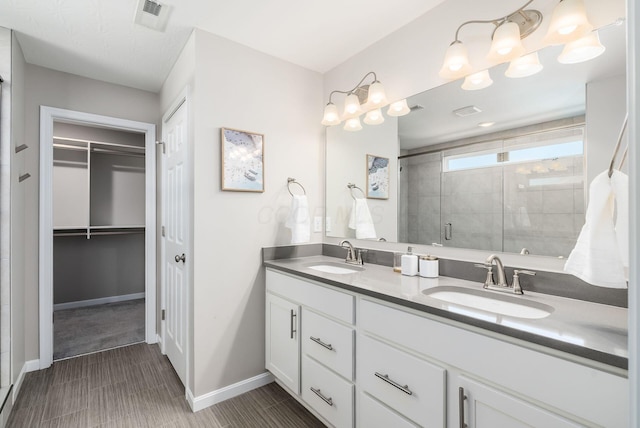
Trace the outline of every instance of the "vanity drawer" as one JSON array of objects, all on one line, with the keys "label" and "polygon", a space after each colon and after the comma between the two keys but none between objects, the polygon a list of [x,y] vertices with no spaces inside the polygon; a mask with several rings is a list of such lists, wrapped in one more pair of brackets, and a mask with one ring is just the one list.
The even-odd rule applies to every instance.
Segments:
[{"label": "vanity drawer", "polygon": [[417,426],[388,408],[367,394],[360,392],[358,398],[358,411],[356,417],[356,426],[359,428],[393,427],[394,428],[416,428]]},{"label": "vanity drawer", "polygon": [[356,377],[360,385],[366,392],[421,426],[430,427],[443,427],[445,419],[446,370],[364,335],[358,335],[358,356],[356,364]]},{"label": "vanity drawer", "polygon": [[355,318],[355,297],[346,293],[331,289],[325,286],[303,280],[271,270],[267,267],[266,274],[266,285],[267,291],[281,296],[293,301],[312,308],[318,311],[350,324],[354,324]]},{"label": "vanity drawer", "polygon": [[353,427],[354,389],[353,385],[305,355],[302,360],[302,390],[301,395],[303,400],[334,426],[338,428],[349,427]]},{"label": "vanity drawer", "polygon": [[312,357],[348,380],[353,381],[354,351],[354,330],[304,308],[302,311],[302,337],[301,335],[303,353]]}]

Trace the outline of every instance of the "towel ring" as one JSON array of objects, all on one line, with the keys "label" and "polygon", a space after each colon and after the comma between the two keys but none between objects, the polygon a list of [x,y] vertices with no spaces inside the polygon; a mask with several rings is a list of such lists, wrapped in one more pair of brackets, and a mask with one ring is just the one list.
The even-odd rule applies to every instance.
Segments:
[{"label": "towel ring", "polygon": [[300,183],[295,180],[295,178],[290,178],[290,176],[287,180],[287,187],[289,192],[291,196],[295,196],[294,195],[291,190],[291,184],[297,184],[302,190],[304,195],[306,195],[306,191],[304,187]]},{"label": "towel ring", "polygon": [[[622,127],[620,131],[618,139],[611,161],[608,172],[608,176],[611,177],[613,173],[615,161],[617,155],[625,132],[627,127],[628,119],[628,113],[625,117]],[[628,144],[627,144],[620,163],[618,169],[621,169],[625,160],[627,156]]]},{"label": "towel ring", "polygon": [[354,184],[352,183],[348,183],[347,187],[349,188],[351,193],[351,197],[355,200],[357,199],[354,194],[354,189],[356,189],[360,191],[362,193],[363,199],[367,197],[366,196],[363,190]]}]

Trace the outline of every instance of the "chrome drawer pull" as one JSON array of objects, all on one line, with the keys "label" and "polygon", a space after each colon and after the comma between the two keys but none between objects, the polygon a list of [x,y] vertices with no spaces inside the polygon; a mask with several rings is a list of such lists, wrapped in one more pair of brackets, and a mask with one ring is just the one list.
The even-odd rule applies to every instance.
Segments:
[{"label": "chrome drawer pull", "polygon": [[320,338],[316,338],[312,336],[310,336],[310,340],[320,345],[329,350],[333,351],[334,349],[331,344],[327,344],[323,342],[322,342]]},{"label": "chrome drawer pull", "polygon": [[403,386],[389,378],[390,377],[386,374],[384,375],[380,373],[376,372],[375,371],[375,376],[395,387],[405,393],[409,395],[413,395],[411,389],[410,391],[407,384]]},{"label": "chrome drawer pull", "polygon": [[310,390],[326,403],[330,406],[333,406],[333,402],[331,397],[328,398],[326,397],[322,394],[320,389],[316,389],[312,387],[310,387]]},{"label": "chrome drawer pull", "polygon": [[294,337],[294,333],[298,332],[297,331],[295,327],[296,323],[295,321],[297,316],[294,310],[292,309],[290,312],[290,338],[293,339]]}]

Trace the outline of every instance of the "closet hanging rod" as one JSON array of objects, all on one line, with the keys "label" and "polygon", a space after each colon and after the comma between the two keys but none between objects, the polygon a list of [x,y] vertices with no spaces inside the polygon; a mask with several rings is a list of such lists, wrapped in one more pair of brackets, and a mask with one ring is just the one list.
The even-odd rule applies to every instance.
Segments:
[{"label": "closet hanging rod", "polygon": [[92,231],[88,233],[85,229],[84,231],[63,231],[59,232],[54,230],[53,236],[57,237],[74,236],[82,236],[86,237],[95,236],[118,235],[139,234],[143,234],[146,232],[143,230],[117,231],[107,231],[109,230],[101,231]]},{"label": "closet hanging rod", "polygon": [[131,149],[144,151],[146,147],[142,146],[138,146],[125,144],[106,142],[79,139],[67,137],[60,137],[54,136],[53,139],[56,140],[86,144],[91,144],[115,147],[129,148]]},{"label": "closet hanging rod", "polygon": [[[608,176],[611,177],[613,173],[616,158],[619,151],[624,134],[627,128],[628,120],[628,113],[627,113],[620,131],[616,145],[613,154],[610,164],[608,172]],[[618,169],[621,169],[625,159],[626,159],[628,147],[628,143],[626,147],[624,152]]]},{"label": "closet hanging rod", "polygon": [[[144,153],[137,152],[124,149],[113,148],[91,147],[90,151],[97,153],[118,154],[130,156],[143,157],[145,156]],[[86,151],[90,149],[87,147],[77,146],[65,144],[58,143],[54,143],[53,146],[55,148],[67,150]]]}]

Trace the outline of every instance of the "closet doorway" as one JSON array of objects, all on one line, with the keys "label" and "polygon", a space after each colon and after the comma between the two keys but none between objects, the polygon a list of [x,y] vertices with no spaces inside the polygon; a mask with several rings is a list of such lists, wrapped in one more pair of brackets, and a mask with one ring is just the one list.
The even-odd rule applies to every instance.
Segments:
[{"label": "closet doorway", "polygon": [[151,124],[41,106],[40,179],[40,368],[47,368],[55,360],[111,348],[141,341],[156,343],[156,229],[155,184],[156,180],[155,125]]}]

